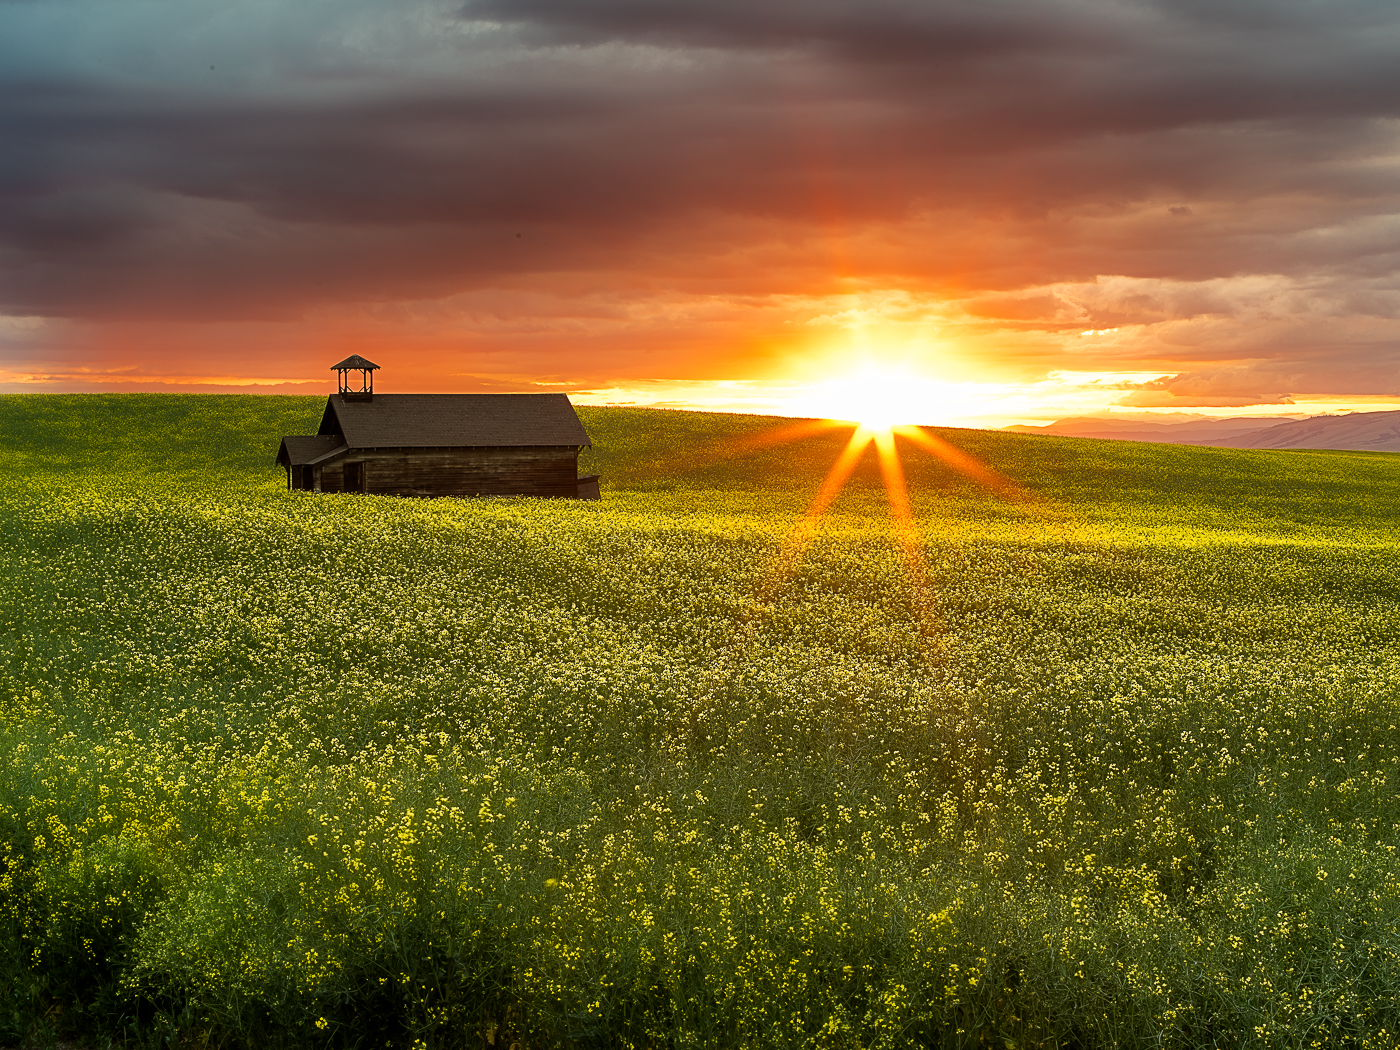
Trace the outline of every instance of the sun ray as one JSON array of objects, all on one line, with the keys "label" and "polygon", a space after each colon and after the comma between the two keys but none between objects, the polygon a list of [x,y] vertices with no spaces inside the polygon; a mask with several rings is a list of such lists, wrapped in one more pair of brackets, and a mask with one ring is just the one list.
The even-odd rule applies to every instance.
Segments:
[{"label": "sun ray", "polygon": [[844,486],[865,448],[874,439],[871,431],[864,427],[857,427],[847,445],[833,465],[807,512],[806,518],[810,520],[819,517],[829,506]]},{"label": "sun ray", "polygon": [[770,589],[779,589],[792,574],[815,533],[818,521],[841,491],[874,435],[866,427],[857,427],[843,450],[831,467],[803,517],[793,528],[783,544],[770,577]]},{"label": "sun ray", "polygon": [[993,489],[1006,498],[1017,501],[1027,501],[1035,499],[1035,494],[939,437],[929,433],[920,426],[895,426],[894,432],[924,449],[954,469],[959,471],[986,487]]},{"label": "sun ray", "polygon": [[676,473],[691,473],[733,460],[737,456],[782,444],[790,443],[837,429],[848,428],[851,424],[828,419],[810,419],[768,429],[712,447],[701,452],[687,448],[664,462],[665,470]]},{"label": "sun ray", "polygon": [[1025,487],[936,435],[919,426],[900,426],[892,429],[895,433],[927,451],[949,466],[995,492],[1008,502],[1022,505],[1033,512],[1032,518],[1023,522],[1041,540],[1052,538],[1064,542],[1084,542],[1086,538],[1084,522],[1061,505]]},{"label": "sun ray", "polygon": [[917,527],[914,520],[905,477],[892,432],[888,430],[877,430],[873,436],[896,535],[911,577],[921,578],[924,572],[921,544]]},{"label": "sun ray", "polygon": [[[922,535],[916,520],[896,437],[901,437],[1009,501],[1036,506],[1045,516],[1042,527],[1064,516],[1051,503],[942,438],[918,426],[862,423],[854,429],[850,439],[830,468],[802,518],[792,527],[773,563],[764,591],[771,597],[789,582],[816,535],[821,519],[845,486],[868,445],[874,444],[896,540],[911,594],[911,606],[929,648],[929,657],[936,659],[942,644],[939,638],[944,625],[928,572]],[[774,431],[754,436],[766,445],[789,439],[784,432]],[[827,428],[806,423],[793,426],[794,438]]]},{"label": "sun ray", "polygon": [[848,423],[827,419],[799,420],[790,425],[767,430],[738,440],[728,447],[727,453],[753,451],[784,443],[796,441],[808,437],[849,426]]},{"label": "sun ray", "polygon": [[905,565],[905,570],[912,592],[914,611],[926,632],[941,625],[927,571],[921,534],[914,516],[902,464],[891,428],[874,431],[874,439],[896,537]]}]

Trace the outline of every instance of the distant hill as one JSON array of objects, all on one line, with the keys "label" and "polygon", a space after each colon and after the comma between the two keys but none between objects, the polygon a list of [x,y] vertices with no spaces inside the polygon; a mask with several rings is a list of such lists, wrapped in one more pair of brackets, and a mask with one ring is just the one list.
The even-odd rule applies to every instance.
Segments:
[{"label": "distant hill", "polygon": [[1020,433],[1164,443],[1203,445],[1222,445],[1225,441],[1278,425],[1298,422],[1292,417],[1236,417],[1180,423],[1157,423],[1086,417],[1066,418],[1045,426],[1015,425],[1003,429]]},{"label": "distant hill", "polygon": [[1286,417],[1241,417],[1174,424],[1159,424],[1084,417],[1067,418],[1043,427],[1021,425],[1003,428],[1011,432],[1117,440],[1248,449],[1314,449],[1400,452],[1400,411],[1317,416],[1299,420]]},{"label": "distant hill", "polygon": [[1209,442],[1220,447],[1266,449],[1316,449],[1400,452],[1400,410],[1317,417],[1284,423],[1251,433]]}]

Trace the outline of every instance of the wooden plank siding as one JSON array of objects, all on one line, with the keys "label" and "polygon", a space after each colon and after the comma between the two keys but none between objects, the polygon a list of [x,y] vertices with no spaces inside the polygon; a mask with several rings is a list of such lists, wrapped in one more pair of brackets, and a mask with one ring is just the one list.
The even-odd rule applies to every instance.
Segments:
[{"label": "wooden plank siding", "polygon": [[518,495],[548,497],[576,497],[578,493],[577,466],[578,448],[574,446],[534,446],[520,447],[354,450],[320,466],[320,489],[324,492],[345,492],[346,466],[363,466],[363,491],[376,494],[416,497],[502,495]]}]

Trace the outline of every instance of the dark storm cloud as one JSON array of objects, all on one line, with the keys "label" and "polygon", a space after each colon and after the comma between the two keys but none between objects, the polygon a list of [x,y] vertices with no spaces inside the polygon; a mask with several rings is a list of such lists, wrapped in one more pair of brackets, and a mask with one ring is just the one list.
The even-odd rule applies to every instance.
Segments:
[{"label": "dark storm cloud", "polygon": [[[857,73],[883,87],[898,87],[889,102],[971,120],[992,112],[1055,136],[1068,130],[1117,131],[1258,119],[1392,115],[1400,80],[1393,58],[1398,32],[1392,3],[1185,2],[1044,2],[1040,0],[964,0],[960,2],[805,0],[753,3],[742,0],[594,0],[478,0],[463,7],[463,16],[493,18],[525,29],[528,39],[556,45],[589,44],[621,39],[679,49],[704,48],[811,55],[831,70]],[[963,89],[963,95],[919,96],[918,87]]]},{"label": "dark storm cloud", "polygon": [[[0,4],[0,311],[52,317],[288,317],[316,303],[435,298],[505,280],[593,273],[612,284],[761,293],[820,289],[834,265],[810,247],[823,231],[889,226],[881,251],[853,252],[847,264],[873,284],[982,293],[1113,275],[1194,282],[1246,274],[1276,274],[1315,284],[1318,302],[1341,303],[1348,282],[1372,282],[1371,309],[1395,316],[1388,295],[1398,263],[1389,215],[1397,210],[1394,119],[1400,112],[1400,12],[1392,3],[1168,0],[1137,3],[1084,0],[766,0],[481,0],[465,4],[362,0],[280,5],[68,0],[57,4]],[[1129,296],[1094,308],[1127,324],[1159,316]],[[761,240],[772,246],[762,271],[741,272],[733,256]]]}]

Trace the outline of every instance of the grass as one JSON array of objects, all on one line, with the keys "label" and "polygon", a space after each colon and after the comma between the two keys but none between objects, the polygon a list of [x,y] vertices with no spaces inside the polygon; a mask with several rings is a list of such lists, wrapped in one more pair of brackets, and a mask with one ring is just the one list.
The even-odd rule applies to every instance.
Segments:
[{"label": "grass", "polygon": [[288,493],[272,460],[278,436],[317,425],[322,399],[132,395],[0,397],[0,1043],[290,1047],[896,1047],[1392,1047],[1400,1031],[1399,564],[1400,458],[1382,454],[1232,451],[959,431],[942,434],[1042,497],[1008,504],[914,450],[904,456],[926,553],[932,605],[921,599],[902,563],[873,462],[863,462],[790,580],[774,577],[775,557],[845,440],[840,432],[754,450],[776,419],[618,409],[584,409],[605,501],[418,500]]}]

